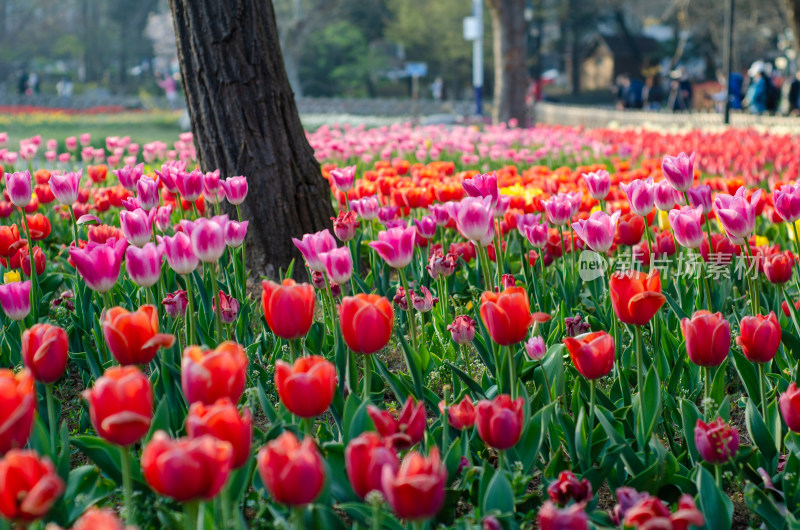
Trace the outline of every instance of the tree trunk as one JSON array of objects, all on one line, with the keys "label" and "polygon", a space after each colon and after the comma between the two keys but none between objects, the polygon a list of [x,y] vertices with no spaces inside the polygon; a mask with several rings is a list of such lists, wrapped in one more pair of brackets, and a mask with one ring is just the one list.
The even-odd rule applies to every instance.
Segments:
[{"label": "tree trunk", "polygon": [[794,47],[796,52],[800,55],[800,0],[784,0],[784,5],[786,10],[787,18],[794,36]]},{"label": "tree trunk", "polygon": [[527,26],[524,16],[525,0],[487,0],[491,16],[493,31],[493,42],[495,77],[493,118],[495,122],[505,122],[513,118],[523,126],[526,122],[526,114],[525,95],[529,84],[526,66],[526,46]]},{"label": "tree trunk", "polygon": [[[302,127],[282,59],[272,1],[259,0],[169,0],[174,22],[182,74],[182,83],[192,121],[192,129],[201,167],[206,171],[219,168],[223,176],[244,175],[248,177],[249,193],[243,207],[243,216],[250,220],[248,235],[249,265],[256,273],[274,278],[294,259],[301,264],[301,256],[292,243],[291,238],[330,227],[333,213],[329,190]],[[295,266],[295,275],[303,276],[303,266]]]}]

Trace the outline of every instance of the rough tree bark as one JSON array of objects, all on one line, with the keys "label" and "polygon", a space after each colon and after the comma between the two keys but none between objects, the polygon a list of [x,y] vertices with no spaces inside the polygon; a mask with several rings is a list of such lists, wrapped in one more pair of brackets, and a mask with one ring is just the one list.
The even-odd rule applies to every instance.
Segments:
[{"label": "rough tree bark", "polygon": [[526,67],[526,48],[527,26],[524,16],[525,0],[487,0],[493,26],[493,45],[495,72],[494,101],[493,118],[495,122],[505,122],[513,118],[518,120],[522,126],[526,121],[526,112],[525,97],[528,86],[528,75]]},{"label": "rough tree bark", "polygon": [[[174,22],[182,74],[182,82],[192,120],[192,129],[201,167],[206,171],[219,168],[223,176],[244,175],[248,177],[249,193],[243,207],[243,215],[250,220],[248,231],[248,262],[254,272],[274,278],[295,258],[302,264],[301,257],[290,238],[330,227],[333,213],[328,187],[305,136],[283,64],[272,2],[261,0],[169,0]],[[304,275],[302,266],[296,266],[296,275]]]},{"label": "rough tree bark", "polygon": [[791,27],[794,38],[794,47],[796,52],[800,54],[800,0],[784,0],[783,2],[786,12],[788,21]]}]

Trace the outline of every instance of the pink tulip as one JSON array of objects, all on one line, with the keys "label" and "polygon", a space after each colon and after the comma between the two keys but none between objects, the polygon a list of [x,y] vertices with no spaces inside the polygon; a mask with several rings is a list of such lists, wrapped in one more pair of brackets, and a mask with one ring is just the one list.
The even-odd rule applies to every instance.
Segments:
[{"label": "pink tulip", "polygon": [[780,189],[773,192],[773,201],[775,210],[782,219],[787,222],[793,223],[800,220],[800,186],[794,185],[783,185]]},{"label": "pink tulip", "polygon": [[628,184],[621,184],[620,186],[627,195],[631,210],[636,214],[643,217],[648,216],[653,209],[655,200],[654,193],[653,177],[643,180],[640,179],[634,180]]},{"label": "pink tulip", "polygon": [[516,216],[517,224],[517,229],[522,237],[526,237],[526,228],[539,225],[541,216],[540,214],[534,214],[530,213],[528,214],[519,214]]},{"label": "pink tulip", "polygon": [[594,251],[600,253],[604,253],[608,251],[613,244],[617,222],[622,212],[618,210],[611,216],[601,211],[594,212],[587,220],[580,220],[572,225],[572,227],[579,237]]},{"label": "pink tulip", "polygon": [[541,360],[545,356],[546,352],[546,345],[542,336],[541,335],[537,335],[531,337],[525,344],[525,348],[526,352],[530,359],[535,360]]},{"label": "pink tulip", "polygon": [[746,190],[742,185],[737,191],[735,195],[717,194],[714,203],[718,218],[731,242],[741,246],[755,229],[755,219],[756,207],[761,195],[761,189],[757,190],[748,201],[745,196]]},{"label": "pink tulip", "polygon": [[590,196],[597,200],[604,200],[607,196],[610,190],[610,176],[607,170],[598,170],[600,171],[582,174],[583,179],[588,189]]},{"label": "pink tulip", "polygon": [[353,211],[340,211],[338,216],[330,219],[333,221],[334,233],[337,238],[344,242],[351,240],[355,235],[356,230],[360,225],[357,219],[357,214]]},{"label": "pink tulip", "polygon": [[511,197],[507,195],[499,195],[497,202],[495,206],[494,215],[495,218],[502,218],[510,207]]},{"label": "pink tulip", "polygon": [[665,177],[675,190],[682,192],[687,190],[692,187],[694,176],[694,171],[693,167],[695,156],[694,152],[688,156],[682,152],[676,157],[668,156],[664,156],[662,163],[662,171]]},{"label": "pink tulip", "polygon": [[320,257],[325,266],[325,271],[330,279],[334,282],[340,284],[346,283],[352,275],[353,269],[352,257],[350,251],[347,247],[340,247],[324,253],[320,255]]},{"label": "pink tulip", "polygon": [[149,241],[143,247],[129,246],[126,251],[126,270],[131,280],[136,284],[142,287],[150,287],[156,284],[160,278],[162,260],[163,246],[159,247]]},{"label": "pink tulip", "polygon": [[542,201],[549,223],[555,226],[562,226],[568,224],[572,216],[573,206],[573,199],[569,194],[563,193],[559,193],[548,200]]},{"label": "pink tulip", "polygon": [[12,173],[5,173],[6,190],[9,196],[9,201],[18,207],[23,208],[29,204],[32,196],[31,179],[30,171],[26,170],[25,171]]},{"label": "pink tulip", "polygon": [[8,317],[13,320],[23,320],[30,313],[31,307],[30,297],[31,283],[30,279],[23,282],[15,282],[4,284],[0,284],[0,305]]},{"label": "pink tulip", "polygon": [[91,141],[91,134],[89,133],[84,133],[79,136],[80,141],[81,145],[85,147],[89,145]]},{"label": "pink tulip", "polygon": [[135,191],[137,187],[137,183],[142,177],[144,164],[142,163],[132,167],[128,165],[113,172],[117,177],[121,185],[126,189],[130,191]]},{"label": "pink tulip", "polygon": [[150,211],[159,206],[159,199],[158,180],[154,180],[148,177],[146,177],[138,180],[136,185],[137,197],[140,207],[148,211]]},{"label": "pink tulip", "polygon": [[65,139],[65,145],[68,151],[73,151],[78,148],[77,147],[78,143],[77,138],[74,136],[70,136]]},{"label": "pink tulip", "polygon": [[249,222],[248,220],[240,223],[229,219],[225,225],[224,232],[225,242],[227,246],[234,248],[241,246],[245,239]]},{"label": "pink tulip", "polygon": [[429,215],[430,216],[425,216],[420,219],[413,219],[419,236],[425,239],[431,239],[435,235],[437,227],[436,221],[434,217]]},{"label": "pink tulip", "polygon": [[411,261],[413,257],[414,244],[416,236],[416,229],[413,227],[402,228],[398,227],[384,231],[378,232],[378,240],[369,242],[369,246],[374,249],[383,260],[391,267],[397,269],[401,269],[407,266]]},{"label": "pink tulip", "polygon": [[440,299],[437,297],[433,297],[429,289],[423,285],[420,288],[421,296],[412,290],[411,293],[412,304],[417,311],[424,312],[429,312]]},{"label": "pink tulip", "polygon": [[185,171],[186,166],[185,162],[177,161],[172,161],[163,164],[160,171],[156,170],[156,174],[158,175],[159,179],[167,189],[169,191],[174,194],[179,192],[176,181],[178,173]]},{"label": "pink tulip", "polygon": [[90,241],[85,248],[71,247],[69,253],[77,271],[84,280],[87,286],[94,291],[101,293],[107,292],[113,288],[117,281],[120,271],[122,258],[129,243],[124,239],[109,239],[107,243],[101,244]]},{"label": "pink tulip", "polygon": [[153,221],[155,212],[148,212],[141,208],[131,211],[124,210],[120,212],[120,224],[122,231],[129,243],[136,246],[140,247],[151,240],[153,235]]},{"label": "pink tulip", "polygon": [[483,241],[488,237],[488,233],[493,231],[493,216],[494,210],[491,197],[482,198],[471,197],[467,197],[458,202],[451,202],[446,205],[449,213],[456,223],[458,230],[465,238],[475,242]]},{"label": "pink tulip", "polygon": [[497,182],[497,174],[493,172],[489,174],[477,175],[472,178],[462,181],[462,187],[469,197],[483,198],[490,197],[492,206],[496,206],[499,198],[499,192]]},{"label": "pink tulip", "polygon": [[199,260],[194,251],[190,237],[185,232],[178,232],[173,236],[163,236],[165,256],[169,265],[177,274],[184,275],[192,273],[198,266]]},{"label": "pink tulip", "polygon": [[222,187],[220,177],[220,171],[218,169],[214,171],[205,173],[203,177],[203,195],[206,201],[213,204],[219,204],[225,197],[225,193]]},{"label": "pink tulip", "polygon": [[235,322],[240,309],[240,305],[237,299],[219,289],[218,297],[212,297],[212,311],[216,313],[216,306],[218,299],[221,301],[220,310],[220,316],[223,323],[228,324]]},{"label": "pink tulip", "polygon": [[704,215],[711,212],[713,206],[711,194],[711,189],[709,185],[700,185],[689,189],[687,192],[690,204],[693,207],[702,206]]},{"label": "pink tulip", "polygon": [[209,219],[201,217],[194,222],[194,226],[190,235],[193,249],[195,254],[201,262],[208,263],[214,263],[221,257],[225,249],[225,236],[224,229],[228,221],[227,215],[222,215]]},{"label": "pink tulip", "polygon": [[350,205],[353,211],[355,211],[362,220],[372,220],[378,217],[380,206],[378,198],[373,196],[363,198],[351,201]]},{"label": "pink tulip", "polygon": [[167,293],[166,297],[162,300],[162,303],[168,316],[175,318],[184,316],[188,305],[188,296],[186,291],[182,290],[178,290],[173,293]]},{"label": "pink tulip", "polygon": [[167,231],[171,226],[171,222],[172,206],[162,206],[157,208],[155,215],[154,220],[156,227],[159,231],[163,233]]},{"label": "pink tulip", "polygon": [[654,185],[654,203],[658,210],[665,211],[669,211],[673,209],[676,204],[681,204],[684,202],[682,193],[673,188],[669,181],[663,180]]},{"label": "pink tulip", "polygon": [[435,219],[437,226],[442,227],[447,225],[450,220],[450,216],[448,212],[446,204],[433,204],[428,207],[431,214]]},{"label": "pink tulip", "polygon": [[191,172],[182,171],[178,172],[175,181],[179,192],[182,198],[187,201],[192,202],[196,200],[202,195],[203,189],[203,174],[198,168]]},{"label": "pink tulip", "polygon": [[301,252],[309,268],[313,271],[324,272],[325,267],[320,255],[336,248],[336,241],[329,231],[326,229],[316,233],[303,235],[302,240],[294,238],[292,240],[295,245]]},{"label": "pink tulip", "polygon": [[350,166],[342,168],[338,168],[330,171],[330,177],[337,189],[342,192],[346,192],[353,188],[355,178],[356,166]]},{"label": "pink tulip", "polygon": [[63,205],[71,206],[77,201],[78,197],[80,181],[82,176],[82,169],[76,172],[68,172],[61,174],[52,172],[49,184],[52,192],[58,202]]},{"label": "pink tulip", "polygon": [[680,210],[676,209],[671,210],[668,215],[669,224],[672,228],[674,237],[680,245],[686,248],[698,248],[701,244],[703,240],[702,222],[703,220],[703,208],[700,206],[693,208],[689,206],[684,206]]},{"label": "pink tulip", "polygon": [[233,205],[238,205],[244,202],[248,192],[248,185],[246,177],[242,176],[234,176],[222,181],[221,184],[224,190],[227,201]]}]

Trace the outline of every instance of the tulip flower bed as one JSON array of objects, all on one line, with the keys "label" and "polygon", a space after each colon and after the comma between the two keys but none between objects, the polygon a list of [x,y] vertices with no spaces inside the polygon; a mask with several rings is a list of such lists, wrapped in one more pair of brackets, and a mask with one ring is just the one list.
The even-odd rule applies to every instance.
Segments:
[{"label": "tulip flower bed", "polygon": [[[65,147],[31,137],[16,151],[2,150],[4,195],[0,205],[0,326],[0,528],[226,528],[521,528],[793,528],[800,517],[800,305],[798,148],[796,138],[742,131],[672,134],[608,130],[416,127],[401,125],[380,129],[325,127],[309,134],[338,212],[331,231],[298,235],[294,242],[303,258],[278,278],[248,285],[245,240],[249,220],[241,217],[248,179],[195,169],[193,138],[184,134],[172,148],[157,142],[140,147],[124,137],[111,137],[95,148],[89,135],[68,138]],[[303,266],[309,283],[291,280]]]}]

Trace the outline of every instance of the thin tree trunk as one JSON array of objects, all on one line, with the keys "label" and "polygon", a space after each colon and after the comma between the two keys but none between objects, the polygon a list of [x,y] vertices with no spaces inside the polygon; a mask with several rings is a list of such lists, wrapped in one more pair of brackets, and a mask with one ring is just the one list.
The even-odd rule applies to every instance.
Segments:
[{"label": "thin tree trunk", "polygon": [[[192,120],[192,127],[201,167],[205,170],[220,169],[223,176],[244,175],[248,177],[249,191],[242,213],[250,222],[248,230],[248,258],[254,272],[275,278],[293,259],[302,264],[300,255],[290,239],[331,226],[332,209],[329,190],[303,130],[283,63],[272,2],[261,0],[169,0],[174,22],[181,65],[183,87]],[[295,266],[296,277],[304,267]]]},{"label": "thin tree trunk", "polygon": [[525,95],[528,87],[528,76],[526,66],[526,46],[527,28],[524,16],[525,0],[487,0],[493,27],[493,42],[495,77],[493,118],[495,122],[505,122],[513,118],[523,125],[526,121]]}]

